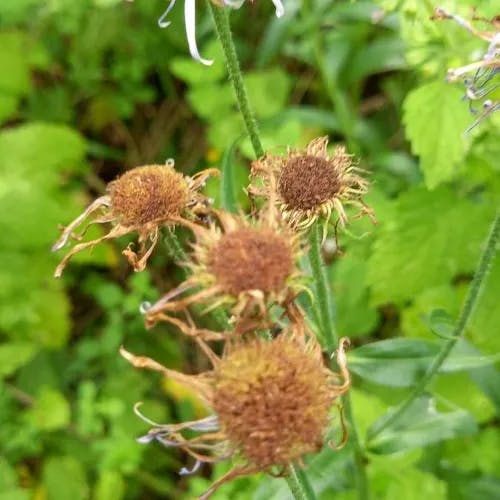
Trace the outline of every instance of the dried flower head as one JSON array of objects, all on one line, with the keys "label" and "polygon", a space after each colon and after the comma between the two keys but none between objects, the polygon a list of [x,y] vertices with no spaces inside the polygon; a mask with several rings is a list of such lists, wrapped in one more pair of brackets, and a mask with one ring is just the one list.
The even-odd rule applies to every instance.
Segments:
[{"label": "dried flower head", "polygon": [[[136,167],[108,184],[105,194],[90,204],[87,209],[64,229],[61,236],[52,248],[53,252],[61,249],[71,239],[80,240],[91,224],[111,223],[112,227],[105,235],[97,239],[75,245],[56,268],[55,276],[60,277],[67,263],[72,256],[80,251],[94,246],[105,240],[116,238],[134,232],[138,233],[139,252],[135,252],[130,245],[123,253],[137,272],[143,270],[156,244],[161,226],[176,223],[184,218],[206,212],[207,208],[207,199],[197,191],[202,187],[210,175],[218,173],[215,169],[205,170],[192,177],[188,177],[174,170],[173,160],[168,160],[166,165],[152,165]],[[88,221],[82,232],[76,236],[73,232],[90,216],[97,212],[101,212],[98,216]]]},{"label": "dried flower head", "polygon": [[[296,262],[300,254],[298,237],[282,224],[274,207],[269,204],[269,209],[264,209],[255,220],[221,211],[214,211],[219,223],[214,221],[207,227],[187,223],[192,228],[195,238],[190,260],[184,264],[191,271],[188,279],[145,311],[147,324],[152,327],[159,319],[176,324],[185,334],[200,333],[199,329],[193,328],[191,320],[186,324],[170,314],[180,311],[188,315],[188,306],[194,303],[200,303],[206,305],[206,311],[222,306],[230,306],[235,323],[249,327],[247,320],[256,314],[260,321],[267,316],[268,308],[271,304],[285,304],[299,291],[303,288],[301,277]],[[181,294],[201,287],[203,289],[179,299]]]},{"label": "dried flower head", "polygon": [[[200,499],[208,498],[219,486],[236,477],[263,471],[275,474],[286,474],[292,461],[300,464],[303,456],[321,450],[330,425],[330,410],[336,404],[340,408],[336,400],[350,388],[350,378],[346,366],[344,349],[348,343],[347,339],[342,339],[337,350],[338,374],[331,371],[324,366],[320,348],[313,336],[306,336],[301,328],[293,326],[272,341],[255,337],[245,342],[237,341],[228,347],[222,357],[217,357],[206,345],[202,344],[214,367],[210,371],[197,375],[185,375],[168,369],[149,358],[135,356],[121,348],[121,353],[134,367],[156,370],[194,389],[213,411],[213,415],[197,421],[170,425],[156,424],[138,414],[154,427],[138,440],[144,444],[156,440],[168,447],[180,448],[195,459],[195,466],[190,470],[183,468],[181,474],[191,473],[199,469],[199,465],[234,458],[241,463],[212,485]],[[182,431],[199,431],[199,435],[189,438]],[[342,446],[347,438],[345,426],[341,419],[343,433]]]},{"label": "dried flower head", "polygon": [[308,229],[318,218],[324,218],[326,225],[331,220],[332,213],[336,213],[338,222],[344,227],[347,222],[347,215],[344,208],[346,204],[355,205],[361,209],[360,215],[367,214],[373,219],[372,211],[363,202],[361,198],[368,191],[368,181],[358,174],[362,171],[354,165],[352,155],[347,154],[344,147],[338,146],[332,155],[327,154],[328,137],[321,137],[310,142],[304,150],[289,150],[285,156],[268,154],[252,164],[252,182],[248,190],[250,194],[276,200],[284,219],[296,230]]}]

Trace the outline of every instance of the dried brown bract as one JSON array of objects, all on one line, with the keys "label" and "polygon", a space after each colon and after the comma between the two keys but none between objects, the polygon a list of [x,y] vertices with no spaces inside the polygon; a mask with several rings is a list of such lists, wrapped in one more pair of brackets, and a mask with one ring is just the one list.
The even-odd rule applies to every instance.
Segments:
[{"label": "dried brown bract", "polygon": [[[175,289],[169,292],[145,312],[147,325],[151,326],[160,320],[175,324],[185,333],[189,335],[203,333],[205,340],[209,337],[206,332],[195,328],[189,318],[188,307],[193,304],[203,304],[206,312],[224,305],[229,307],[236,324],[249,326],[248,319],[257,318],[260,323],[267,316],[269,307],[273,304],[286,304],[296,293],[304,288],[297,264],[297,260],[300,255],[298,237],[290,231],[288,227],[282,223],[274,206],[269,206],[254,219],[219,211],[213,211],[219,221],[214,221],[207,227],[187,223],[194,233],[195,239],[189,261],[183,264],[190,270],[189,278]],[[177,312],[183,312],[188,318],[187,322],[171,315]],[[219,338],[215,333],[211,338]],[[184,297],[179,297],[187,292]]]},{"label": "dried brown bract", "polygon": [[301,231],[308,228],[321,217],[327,225],[334,215],[341,226],[345,227],[347,220],[345,205],[354,205],[360,209],[360,215],[368,214],[374,221],[372,210],[363,203],[362,197],[368,190],[368,181],[360,175],[362,171],[355,165],[352,155],[348,154],[343,146],[337,146],[332,156],[327,153],[328,137],[321,137],[310,142],[304,150],[289,150],[286,155],[267,155],[252,164],[252,182],[248,190],[250,194],[272,200],[277,204],[284,218],[293,229]]},{"label": "dried brown bract", "polygon": [[[66,255],[56,269],[55,276],[60,277],[67,263],[72,256],[85,249],[93,247],[103,241],[116,238],[134,232],[138,233],[139,251],[134,251],[131,245],[122,252],[137,272],[143,270],[158,240],[160,226],[176,224],[184,218],[188,218],[207,212],[207,200],[199,191],[209,176],[219,173],[216,169],[205,170],[192,177],[187,177],[173,169],[173,160],[169,160],[166,165],[148,165],[134,168],[108,184],[105,195],[97,199],[78,217],[64,229],[61,236],[51,250],[56,251],[60,249],[71,239],[81,240],[90,225],[110,223],[112,227],[105,235],[97,239],[75,245]],[[75,230],[86,221],[86,225],[80,234],[74,234]]]},{"label": "dried brown bract", "polygon": [[[153,424],[153,428],[138,441],[146,443],[156,440],[168,447],[181,448],[195,459],[195,465],[191,470],[183,469],[180,473],[193,473],[203,464],[234,458],[240,463],[215,483],[199,498],[206,499],[221,485],[236,477],[263,471],[284,476],[292,462],[301,463],[302,456],[321,450],[330,425],[330,409],[338,404],[337,399],[349,389],[350,377],[346,367],[345,350],[347,339],[341,339],[337,352],[338,375],[324,366],[320,347],[314,337],[307,335],[300,327],[292,326],[271,342],[255,336],[244,341],[240,337],[228,344],[222,357],[216,356],[202,341],[198,339],[213,365],[211,370],[199,375],[189,376],[167,369],[149,358],[137,357],[122,349],[121,354],[136,367],[156,370],[194,389],[213,411],[213,415],[197,421],[170,425]],[[341,447],[347,439],[345,426],[341,417],[343,436]],[[198,431],[196,437],[187,437],[184,431]]]}]

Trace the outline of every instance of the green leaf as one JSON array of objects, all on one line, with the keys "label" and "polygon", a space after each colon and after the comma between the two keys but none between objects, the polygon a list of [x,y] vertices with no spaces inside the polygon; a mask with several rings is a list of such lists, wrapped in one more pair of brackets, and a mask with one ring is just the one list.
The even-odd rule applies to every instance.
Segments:
[{"label": "green leaf", "polygon": [[81,135],[67,126],[44,123],[30,123],[0,133],[0,176],[9,174],[24,178],[25,182],[30,182],[42,186],[54,186],[59,184],[59,171],[68,171],[82,162],[85,151],[85,143]]},{"label": "green leaf", "polygon": [[88,486],[86,481],[85,472],[81,463],[77,458],[70,456],[52,457],[46,462],[43,471],[43,484],[46,494],[46,498],[53,500],[84,500],[88,498]]},{"label": "green leaf", "polygon": [[96,489],[94,499],[97,500],[120,500],[124,497],[125,491],[125,483],[120,473],[109,470],[105,470],[100,474]]},{"label": "green leaf", "polygon": [[383,222],[377,232],[377,236],[369,262],[368,281],[372,288],[372,300],[376,304],[409,300],[425,289],[449,283],[458,274],[472,272],[475,268],[483,241],[485,240],[494,210],[492,206],[473,203],[444,188],[429,192],[422,188],[416,188],[401,195],[395,204],[395,210],[392,219]]},{"label": "green leaf", "polygon": [[[222,79],[226,73],[226,69],[224,61],[224,57],[222,50],[218,41],[214,41],[204,46],[202,53],[204,58],[213,59],[213,64],[208,67],[200,64],[189,57],[181,57],[173,58],[170,64],[170,69],[173,74],[187,83],[194,87],[204,87],[207,83],[216,82]],[[227,90],[232,98],[232,92],[228,85]]]},{"label": "green leaf", "polygon": [[452,180],[456,176],[458,162],[463,159],[468,148],[468,143],[464,135],[471,119],[467,105],[462,100],[463,91],[445,82],[443,77],[442,80],[424,85],[410,92],[404,103],[404,121],[407,136],[411,143],[413,153],[419,156],[421,161],[421,168],[424,174],[426,185],[431,189],[446,181]]},{"label": "green leaf", "polygon": [[8,376],[15,372],[19,368],[28,362],[32,358],[36,351],[36,345],[30,342],[16,341],[5,343],[0,346],[0,376]]},{"label": "green leaf", "polygon": [[291,79],[282,69],[276,68],[271,70],[247,73],[245,76],[245,82],[247,89],[249,99],[256,116],[260,118],[267,118],[275,115],[285,107],[292,85]]},{"label": "green leaf", "polygon": [[433,309],[426,321],[431,331],[441,338],[448,339],[452,338],[455,323],[449,314],[443,309]]},{"label": "green leaf", "polygon": [[234,178],[235,170],[233,162],[235,148],[238,141],[237,139],[224,153],[221,165],[221,174],[220,195],[222,208],[230,212],[235,213],[238,207],[237,202],[235,188],[235,180]]},{"label": "green leaf", "polygon": [[389,454],[404,450],[426,446],[433,443],[461,436],[466,436],[477,432],[477,425],[475,421],[466,411],[458,409],[450,412],[442,413],[436,410],[434,400],[426,395],[414,401],[399,419],[379,433],[378,429],[391,417],[393,409],[380,419],[376,421],[368,433],[368,448],[372,453]]},{"label": "green leaf", "polygon": [[[415,339],[395,338],[368,344],[348,352],[348,364],[351,371],[366,379],[379,384],[395,387],[405,387],[413,385],[426,371],[442,347],[442,342]],[[461,354],[459,344],[452,351],[441,367],[440,372],[452,372],[468,370],[490,365],[500,360],[500,354],[491,356],[484,356],[472,354]]]},{"label": "green leaf", "polygon": [[346,256],[338,260],[332,268],[333,274],[332,286],[336,301],[336,312],[339,336],[347,335],[351,337],[369,333],[376,326],[378,319],[378,315],[375,309],[369,305],[369,292],[366,284],[367,264],[366,260],[361,257],[355,256],[351,253],[347,253]]},{"label": "green leaf", "polygon": [[47,431],[52,431],[66,427],[69,423],[70,419],[70,408],[69,404],[61,392],[49,387],[44,387],[40,392],[33,407],[27,415],[28,420],[39,429]]}]

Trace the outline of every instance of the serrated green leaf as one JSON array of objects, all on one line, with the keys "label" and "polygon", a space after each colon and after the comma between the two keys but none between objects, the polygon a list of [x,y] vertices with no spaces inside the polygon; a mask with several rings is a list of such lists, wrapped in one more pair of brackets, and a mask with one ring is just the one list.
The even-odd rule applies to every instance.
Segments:
[{"label": "serrated green leaf", "polygon": [[9,342],[0,346],[0,376],[8,376],[15,372],[19,368],[28,362],[32,358],[36,351],[36,347],[33,343],[19,341],[15,342]]},{"label": "serrated green leaf", "polygon": [[0,133],[0,175],[15,175],[29,182],[42,186],[51,186],[58,185],[60,171],[69,171],[83,161],[85,150],[85,143],[81,135],[74,130],[67,126],[44,123],[30,123]]},{"label": "serrated green leaf", "polygon": [[377,231],[377,236],[369,262],[368,281],[372,288],[372,299],[375,304],[404,301],[412,298],[425,289],[449,283],[452,278],[461,273],[469,273],[474,270],[494,212],[493,207],[479,204],[474,204],[445,188],[441,188],[431,192],[421,188],[417,188],[402,194],[396,203],[393,219],[382,225]]},{"label": "serrated green leaf", "polygon": [[435,402],[427,396],[422,396],[411,404],[400,418],[380,432],[381,427],[392,414],[393,409],[374,423],[368,434],[368,449],[374,453],[389,454],[404,450],[422,447],[440,441],[473,434],[477,431],[477,424],[470,414],[463,410],[456,410],[444,413],[438,412],[435,407]]},{"label": "serrated green leaf", "polygon": [[463,159],[468,148],[468,141],[464,133],[470,123],[471,118],[467,106],[460,100],[464,92],[446,83],[442,80],[424,85],[409,93],[404,104],[404,116],[403,120],[406,127],[406,134],[411,143],[413,153],[419,156],[426,184],[431,189],[446,181],[453,179],[457,172],[457,164]]}]

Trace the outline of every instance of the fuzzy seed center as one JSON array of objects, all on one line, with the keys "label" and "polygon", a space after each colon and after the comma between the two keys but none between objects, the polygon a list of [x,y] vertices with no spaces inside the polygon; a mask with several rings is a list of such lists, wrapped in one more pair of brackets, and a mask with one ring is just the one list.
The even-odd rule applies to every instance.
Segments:
[{"label": "fuzzy seed center", "polygon": [[212,249],[209,256],[208,270],[216,277],[217,282],[225,292],[235,296],[244,291],[255,290],[260,290],[266,293],[281,290],[285,285],[285,281],[292,271],[293,263],[291,244],[285,236],[268,230],[261,230],[250,228],[245,228],[224,234],[218,243]]},{"label": "fuzzy seed center", "polygon": [[188,202],[189,189],[184,176],[171,168],[160,165],[151,165],[133,169],[123,175],[108,186],[108,191],[111,197],[112,208],[115,215],[123,225],[141,225],[152,222],[166,221],[170,217],[180,215]]},{"label": "fuzzy seed center", "polygon": [[305,156],[292,157],[286,164],[280,176],[278,187],[280,194],[287,205],[293,208],[305,210],[316,207],[336,194],[340,188],[340,180],[332,165],[325,159],[317,156],[303,155]]}]

